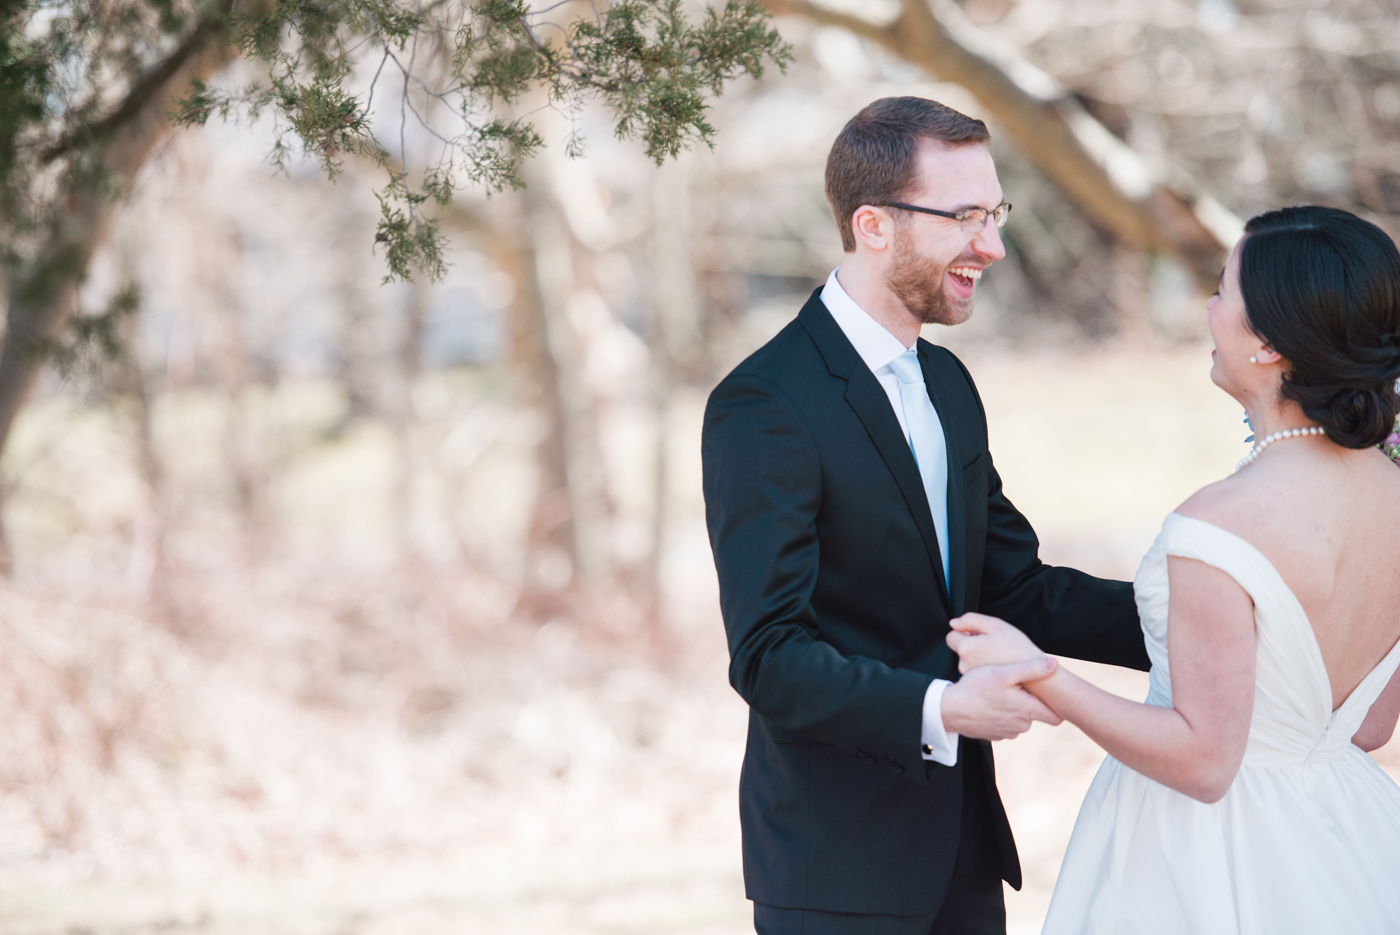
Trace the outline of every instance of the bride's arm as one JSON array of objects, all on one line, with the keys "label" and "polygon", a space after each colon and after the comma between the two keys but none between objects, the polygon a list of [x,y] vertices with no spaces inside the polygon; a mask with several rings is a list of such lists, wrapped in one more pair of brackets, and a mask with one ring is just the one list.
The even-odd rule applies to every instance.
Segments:
[{"label": "bride's arm", "polygon": [[1025,686],[1058,714],[1079,726],[1087,735],[1125,765],[1176,790],[1204,802],[1218,801],[1228,791],[1243,759],[1253,707],[1256,641],[1252,599],[1226,572],[1193,560],[1172,556],[1168,560],[1170,588],[1168,653],[1174,708],[1162,708],[1132,702],[1103,691],[1061,669],[1054,676]]},{"label": "bride's arm", "polygon": [[[1243,758],[1253,706],[1256,645],[1252,599],[1228,574],[1202,562],[1172,556],[1168,560],[1170,587],[1168,654],[1175,708],[1165,708],[1136,703],[1104,691],[1060,667],[1050,677],[1025,683],[1025,687],[1061,717],[1072,722],[1121,763],[1169,787],[1206,803],[1220,800],[1231,785]],[[966,663],[1010,662],[1034,648],[1019,632],[999,621],[992,653],[978,649],[976,633],[989,631],[983,619],[957,624],[962,632],[948,640]]]},{"label": "bride's arm", "polygon": [[1400,714],[1400,670],[1397,670],[1371,707],[1361,726],[1352,739],[1352,743],[1364,751],[1369,752],[1380,748],[1390,741]]}]

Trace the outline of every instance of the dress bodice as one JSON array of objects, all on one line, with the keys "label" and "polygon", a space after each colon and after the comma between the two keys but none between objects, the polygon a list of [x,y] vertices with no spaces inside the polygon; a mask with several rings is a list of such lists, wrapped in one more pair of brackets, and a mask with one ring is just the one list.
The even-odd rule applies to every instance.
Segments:
[{"label": "dress bodice", "polygon": [[1244,764],[1258,766],[1322,763],[1342,757],[1373,703],[1400,664],[1400,641],[1334,712],[1331,685],[1312,626],[1298,600],[1271,563],[1260,551],[1242,538],[1204,521],[1172,513],[1141,564],[1133,583],[1151,664],[1148,704],[1172,706],[1172,697],[1167,645],[1168,593],[1168,555],[1196,559],[1228,573],[1250,596],[1254,602],[1257,639],[1255,700]]},{"label": "dress bodice", "polygon": [[1328,676],[1310,623],[1298,600],[1265,556],[1243,539],[1203,521],[1171,513],[1137,573],[1135,591],[1152,666],[1148,704],[1173,704],[1168,654],[1168,556],[1200,560],[1229,574],[1253,599],[1257,637],[1254,706],[1244,761],[1223,799],[1201,802],[1107,757],[1089,789],[1064,861],[1042,935],[1315,935],[1320,932],[1395,935],[1400,906],[1400,788],[1376,762],[1349,742],[1400,662],[1398,643],[1334,712]]}]

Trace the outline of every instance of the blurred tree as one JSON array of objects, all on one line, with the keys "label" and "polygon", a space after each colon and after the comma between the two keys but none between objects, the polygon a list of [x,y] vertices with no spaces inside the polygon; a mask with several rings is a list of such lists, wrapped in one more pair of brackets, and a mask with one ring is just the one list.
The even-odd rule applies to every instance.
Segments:
[{"label": "blurred tree", "polygon": [[1075,96],[1056,79],[1029,62],[1014,49],[994,42],[974,27],[951,0],[901,0],[897,17],[882,23],[804,0],[763,0],[772,13],[804,16],[820,24],[838,26],[876,43],[940,80],[958,83],[970,91],[1015,144],[1019,152],[1059,188],[1085,214],[1122,241],[1138,249],[1173,255],[1182,261],[1202,287],[1212,290],[1226,252],[1239,232],[1239,222],[1214,199],[1179,180],[1172,186],[1161,182],[1138,154],[1095,119]]},{"label": "blurred tree", "polygon": [[[529,118],[503,120],[494,109],[540,87],[549,105],[576,118],[585,100],[600,99],[611,111],[618,136],[639,138],[658,163],[692,141],[710,141],[706,96],[741,74],[759,77],[766,62],[786,66],[788,50],[753,0],[729,0],[721,11],[709,6],[698,26],[686,21],[680,0],[617,0],[605,6],[567,1],[536,9],[526,0],[477,0],[468,4],[387,0],[0,0],[0,241],[8,302],[8,328],[0,361],[0,451],[49,345],[59,340],[76,311],[78,286],[138,170],[176,127],[202,124],[208,117],[271,114],[277,131],[272,159],[285,167],[297,142],[333,178],[347,155],[373,160],[386,175],[376,242],[384,245],[388,278],[442,273],[441,236],[425,204],[446,205],[465,183],[493,191],[521,185],[519,167],[541,142]],[[256,81],[231,90],[209,83],[216,72],[240,55],[255,65]],[[409,125],[439,148],[425,170],[410,174]],[[391,118],[375,110],[381,81],[398,94]],[[397,142],[387,145],[376,132],[378,116]],[[568,143],[571,155],[582,150],[577,129]]]}]

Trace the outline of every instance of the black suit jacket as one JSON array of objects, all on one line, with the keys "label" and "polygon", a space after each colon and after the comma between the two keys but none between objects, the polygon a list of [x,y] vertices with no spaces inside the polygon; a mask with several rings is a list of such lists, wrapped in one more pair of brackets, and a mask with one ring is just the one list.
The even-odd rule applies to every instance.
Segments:
[{"label": "black suit jacket", "polygon": [[956,857],[966,757],[982,758],[1005,880],[1020,888],[1020,866],[994,781],[989,742],[963,740],[956,767],[926,766],[920,751],[923,695],[933,678],[958,679],[957,659],[944,642],[951,618],[973,609],[1012,621],[1048,652],[1143,669],[1149,668],[1130,585],[1040,563],[1034,530],[1005,497],[988,449],[985,414],[969,373],[951,352],[920,340],[918,351],[929,393],[945,430],[949,463],[948,499],[951,589],[942,580],[939,546],[917,466],[884,391],[821,302],[817,291],[790,325],[733,371],[712,393],[705,414],[702,446],[706,510],[731,658],[730,682],[751,707],[748,743],[740,784],[745,882],[749,898],[768,905],[839,912],[908,915],[929,911],[942,900]]}]

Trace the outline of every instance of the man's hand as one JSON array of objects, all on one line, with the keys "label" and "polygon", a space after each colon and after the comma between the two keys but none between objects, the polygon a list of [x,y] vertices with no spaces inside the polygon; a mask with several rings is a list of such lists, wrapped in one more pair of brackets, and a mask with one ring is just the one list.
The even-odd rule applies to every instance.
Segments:
[{"label": "man's hand", "polygon": [[973,612],[951,620],[952,629],[946,638],[947,643],[960,657],[959,671],[965,674],[975,667],[990,665],[1004,665],[1032,660],[1045,655],[1021,630],[998,618]]},{"label": "man's hand", "polygon": [[991,740],[1012,739],[1029,729],[1034,720],[1058,726],[1062,719],[1022,687],[1022,683],[1047,678],[1058,668],[1054,659],[1043,657],[1014,664],[977,667],[947,687],[942,697],[941,713],[946,730],[970,737]]}]

